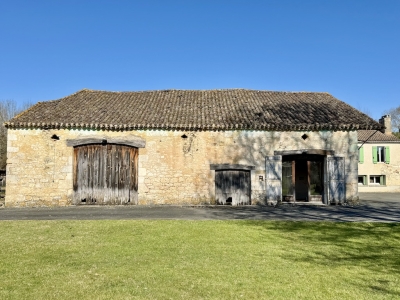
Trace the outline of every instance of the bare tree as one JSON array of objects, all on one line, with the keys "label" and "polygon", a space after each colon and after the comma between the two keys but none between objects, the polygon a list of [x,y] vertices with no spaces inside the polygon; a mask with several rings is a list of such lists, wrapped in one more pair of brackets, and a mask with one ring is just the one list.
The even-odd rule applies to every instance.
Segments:
[{"label": "bare tree", "polygon": [[392,130],[395,135],[399,137],[400,137],[400,106],[397,106],[399,107],[389,109],[384,112],[384,114],[389,115],[391,116],[391,120]]},{"label": "bare tree", "polygon": [[28,103],[18,106],[16,102],[11,100],[0,100],[0,169],[5,169],[6,165],[7,153],[7,130],[4,126],[4,122],[6,122],[23,110],[28,108],[32,105]]}]

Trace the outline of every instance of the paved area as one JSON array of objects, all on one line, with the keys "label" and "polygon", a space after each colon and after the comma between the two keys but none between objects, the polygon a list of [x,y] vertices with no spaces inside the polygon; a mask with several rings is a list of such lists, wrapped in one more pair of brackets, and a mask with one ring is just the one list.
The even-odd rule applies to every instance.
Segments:
[{"label": "paved area", "polygon": [[327,206],[291,205],[285,204],[277,207],[269,206],[244,206],[240,207],[222,206],[193,207],[167,206],[78,206],[55,208],[0,208],[0,220],[58,220],[63,219],[67,220],[130,219],[171,219],[194,220],[226,220],[230,219],[239,220],[245,219],[254,220],[282,220],[305,221],[328,221],[351,222],[357,221],[370,222],[400,222],[400,193],[362,193],[360,197],[360,205],[354,206]]},{"label": "paved area", "polygon": [[377,193],[373,192],[375,193],[359,193],[360,197],[360,198],[364,203],[377,202],[386,202],[391,203],[395,202],[400,203],[400,192],[396,193]]}]

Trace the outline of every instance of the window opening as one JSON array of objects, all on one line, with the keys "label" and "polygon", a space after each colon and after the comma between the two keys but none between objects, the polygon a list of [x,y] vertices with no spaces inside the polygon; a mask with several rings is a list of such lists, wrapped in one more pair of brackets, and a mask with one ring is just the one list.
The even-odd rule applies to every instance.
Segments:
[{"label": "window opening", "polygon": [[385,147],[381,146],[378,146],[377,149],[377,161],[380,162],[385,162]]},{"label": "window opening", "polygon": [[372,185],[385,185],[385,175],[372,175],[371,174],[369,183]]}]

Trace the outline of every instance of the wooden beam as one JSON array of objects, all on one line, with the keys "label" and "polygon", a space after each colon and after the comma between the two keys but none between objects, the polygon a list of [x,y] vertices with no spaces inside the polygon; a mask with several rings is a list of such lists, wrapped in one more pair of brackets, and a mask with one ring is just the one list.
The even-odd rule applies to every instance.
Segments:
[{"label": "wooden beam", "polygon": [[295,155],[308,154],[325,155],[323,156],[330,155],[334,155],[336,151],[332,150],[313,149],[301,149],[299,150],[288,150],[278,151],[274,151],[274,155]]},{"label": "wooden beam", "polygon": [[131,146],[137,148],[145,148],[145,144],[146,144],[145,140],[139,137],[134,136],[128,137],[81,137],[74,139],[67,139],[66,142],[67,146],[72,147],[80,146],[84,145],[93,144],[117,144]]},{"label": "wooden beam", "polygon": [[255,166],[248,165],[234,164],[210,164],[210,170],[254,170],[255,168]]}]

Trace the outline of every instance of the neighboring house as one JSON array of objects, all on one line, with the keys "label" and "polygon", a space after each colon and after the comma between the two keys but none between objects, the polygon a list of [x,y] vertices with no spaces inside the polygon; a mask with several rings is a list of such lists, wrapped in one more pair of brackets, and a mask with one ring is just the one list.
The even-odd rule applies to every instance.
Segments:
[{"label": "neighboring house", "polygon": [[364,114],[327,93],[297,92],[279,92],[233,89],[229,90],[170,90],[135,92],[115,92],[84,90],[58,100],[39,103],[7,122],[8,134],[8,146],[6,206],[23,206],[93,204],[227,204],[233,205],[262,204],[278,201],[303,201],[328,203],[340,203],[358,198],[357,166],[358,162],[357,130],[379,130],[382,126]]},{"label": "neighboring house", "polygon": [[400,192],[400,139],[393,135],[391,131],[390,120],[390,115],[385,115],[378,121],[387,128],[383,132],[373,130],[362,130],[358,131],[359,152],[358,179],[360,192],[391,192],[395,191]]}]

